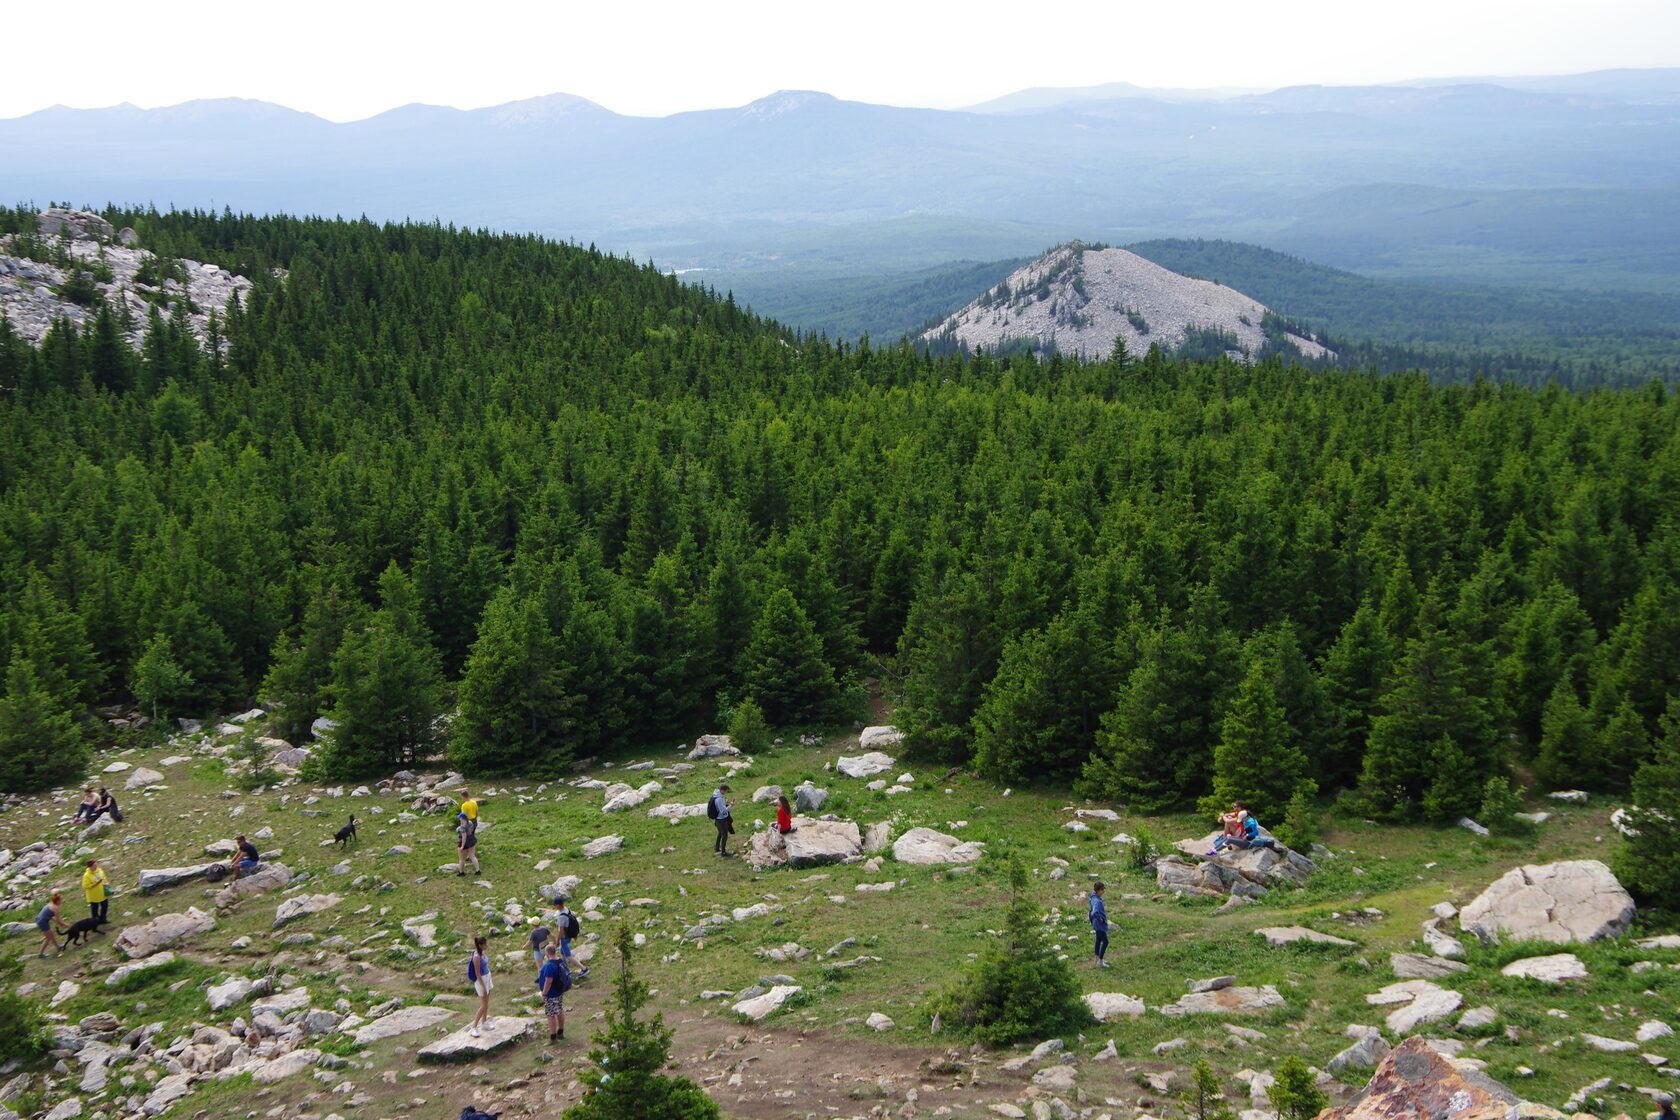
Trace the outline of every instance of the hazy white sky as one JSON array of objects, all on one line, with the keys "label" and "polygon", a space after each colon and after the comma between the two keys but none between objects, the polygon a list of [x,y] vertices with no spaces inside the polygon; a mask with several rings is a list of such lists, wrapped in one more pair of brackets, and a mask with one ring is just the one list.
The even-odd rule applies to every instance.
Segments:
[{"label": "hazy white sky", "polygon": [[781,88],[817,89],[857,101],[944,107],[970,104],[1025,87],[1127,81],[1148,86],[1273,86],[1308,83],[1348,84],[1471,74],[1555,74],[1606,68],[1680,65],[1680,3],[1675,0],[1147,0],[1066,0],[1062,3],[924,0],[475,0],[471,3],[299,0],[276,4],[239,0],[81,0],[62,38],[47,34],[28,49],[8,52],[0,118],[58,104],[89,108],[127,101],[149,108],[201,97],[240,96],[272,101],[337,120],[355,119],[414,101],[470,108],[553,92],[580,94],[618,112],[645,115],[737,105]]}]

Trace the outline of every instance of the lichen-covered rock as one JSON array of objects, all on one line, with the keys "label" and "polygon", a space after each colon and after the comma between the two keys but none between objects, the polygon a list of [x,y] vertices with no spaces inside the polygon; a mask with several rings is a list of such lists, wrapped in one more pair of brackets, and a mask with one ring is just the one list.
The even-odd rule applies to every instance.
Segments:
[{"label": "lichen-covered rock", "polygon": [[914,865],[958,865],[978,862],[984,854],[984,844],[980,842],[967,842],[929,828],[917,827],[909,830],[895,840],[892,845],[893,856],[898,862]]},{"label": "lichen-covered rock", "polygon": [[1161,1014],[1174,1017],[1190,1014],[1236,1014],[1255,1013],[1284,1006],[1284,999],[1272,984],[1259,987],[1231,986],[1209,991],[1188,993],[1173,1004],[1159,1008]]},{"label": "lichen-covered rock", "polygon": [[1437,1120],[1445,1116],[1457,1120],[1542,1120],[1563,1120],[1564,1115],[1549,1107],[1521,1101],[1514,1092],[1471,1067],[1461,1066],[1431,1048],[1422,1037],[1407,1038],[1383,1059],[1368,1084],[1345,1104],[1322,1111],[1316,1120]]},{"label": "lichen-covered rock", "polygon": [[1505,873],[1463,909],[1459,916],[1462,929],[1488,939],[1502,937],[1563,943],[1617,937],[1627,929],[1635,914],[1634,901],[1605,864],[1597,860],[1575,860],[1542,865],[1526,865]]}]

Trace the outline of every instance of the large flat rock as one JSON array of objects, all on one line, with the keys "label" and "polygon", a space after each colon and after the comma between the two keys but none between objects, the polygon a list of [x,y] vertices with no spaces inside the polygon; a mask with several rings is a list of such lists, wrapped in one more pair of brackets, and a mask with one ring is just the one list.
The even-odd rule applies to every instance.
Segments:
[{"label": "large flat rock", "polygon": [[1619,936],[1626,931],[1635,914],[1634,901],[1605,864],[1597,860],[1577,860],[1515,868],[1499,878],[1461,911],[1459,918],[1462,929],[1487,937],[1567,943]]},{"label": "large flat rock", "polygon": [[1209,991],[1190,993],[1181,997],[1174,1003],[1160,1008],[1161,1015],[1178,1016],[1192,1014],[1243,1014],[1256,1013],[1284,1006],[1285,1001],[1273,984],[1258,987],[1246,986],[1231,986]]},{"label": "large flat rock", "polygon": [[402,1007],[388,1014],[359,1026],[352,1035],[356,1043],[364,1046],[400,1035],[434,1027],[454,1016],[455,1012],[447,1008],[433,1005]]},{"label": "large flat rock", "polygon": [[625,839],[619,835],[608,835],[590,840],[581,847],[581,853],[584,858],[591,859],[614,853],[622,849]]},{"label": "large flat rock", "polygon": [[1438,979],[1469,970],[1468,966],[1460,962],[1429,955],[1414,953],[1397,952],[1391,954],[1391,968],[1395,976],[1405,979]]},{"label": "large flat rock", "polygon": [[1519,959],[1508,964],[1500,970],[1503,976],[1531,979],[1551,984],[1557,984],[1569,980],[1587,978],[1588,971],[1582,961],[1572,953],[1565,953]]},{"label": "large flat rock", "polygon": [[860,734],[859,741],[860,748],[869,752],[879,751],[885,748],[895,746],[902,742],[904,735],[897,727],[889,725],[878,725],[864,728]]},{"label": "large flat rock", "polygon": [[214,901],[217,909],[226,909],[242,899],[259,895],[283,888],[291,883],[294,874],[282,863],[269,863],[261,866],[254,872],[231,881],[216,894]]},{"label": "large flat rock", "polygon": [[862,855],[862,839],[858,825],[851,821],[829,821],[796,816],[794,831],[783,836],[770,829],[754,834],[749,855],[752,866],[759,869],[783,865],[799,868],[844,862]]},{"label": "large flat rock", "polygon": [[144,894],[191,880],[203,878],[212,867],[225,862],[220,860],[216,860],[205,863],[154,869],[142,869],[139,873],[137,888],[138,892]]},{"label": "large flat rock", "polygon": [[113,943],[115,948],[131,959],[147,958],[165,947],[216,928],[215,917],[190,906],[186,912],[160,915],[145,923],[123,929]]},{"label": "large flat rock", "polygon": [[755,1022],[760,1021],[781,1007],[789,997],[803,990],[800,985],[775,985],[761,995],[735,1003],[732,1007],[733,1011]]},{"label": "large flat rock", "polygon": [[1273,947],[1282,947],[1295,944],[1309,944],[1328,945],[1340,947],[1357,947],[1357,943],[1351,940],[1326,934],[1299,926],[1265,927],[1254,929],[1255,934],[1262,937]]},{"label": "large flat rock", "polygon": [[271,928],[278,929],[297,919],[315,914],[338,905],[342,900],[341,896],[334,894],[313,894],[311,895],[299,895],[286,899],[277,906],[275,918]]},{"label": "large flat rock", "polygon": [[899,862],[914,865],[940,865],[967,864],[979,861],[984,856],[984,845],[980,842],[964,842],[953,836],[925,827],[917,827],[909,830],[895,840],[892,845],[893,857]]},{"label": "large flat rock", "polygon": [[508,1016],[497,1016],[487,1020],[480,1037],[472,1037],[469,1028],[461,1028],[419,1050],[417,1056],[421,1062],[441,1063],[474,1059],[508,1047],[524,1039],[530,1031],[530,1020]]},{"label": "large flat rock", "polygon": [[1142,1000],[1122,993],[1100,992],[1086,993],[1083,999],[1093,1015],[1100,1023],[1120,1018],[1135,1018],[1144,1014],[1145,1006]]},{"label": "large flat rock", "polygon": [[896,766],[895,760],[886,754],[876,751],[871,751],[858,756],[840,756],[836,764],[836,770],[846,776],[856,778],[865,778],[890,771]]}]

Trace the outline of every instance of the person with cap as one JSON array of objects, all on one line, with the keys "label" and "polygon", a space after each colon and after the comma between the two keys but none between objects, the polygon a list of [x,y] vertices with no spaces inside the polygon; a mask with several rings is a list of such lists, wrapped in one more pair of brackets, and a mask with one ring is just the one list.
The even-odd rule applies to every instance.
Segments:
[{"label": "person with cap", "polygon": [[471,859],[474,875],[482,875],[476,849],[477,821],[464,812],[457,813],[457,876],[464,876],[466,872],[465,867],[467,860]]},{"label": "person with cap", "polygon": [[726,783],[721,783],[708,801],[708,816],[712,818],[716,827],[715,852],[721,856],[728,856],[728,838],[734,831],[731,815],[732,802],[726,797],[731,791],[731,787]]},{"label": "person with cap", "polygon": [[86,869],[82,877],[82,885],[85,897],[90,907],[90,912],[97,925],[108,923],[109,900],[107,891],[109,880],[105,870],[99,866],[98,860],[90,858],[86,862]]},{"label": "person with cap", "polygon": [[568,896],[558,895],[555,900],[557,907],[555,918],[559,957],[567,967],[570,975],[574,980],[580,981],[588,975],[590,969],[581,966],[573,953],[572,942],[581,933],[581,925],[575,913],[570,909]]}]

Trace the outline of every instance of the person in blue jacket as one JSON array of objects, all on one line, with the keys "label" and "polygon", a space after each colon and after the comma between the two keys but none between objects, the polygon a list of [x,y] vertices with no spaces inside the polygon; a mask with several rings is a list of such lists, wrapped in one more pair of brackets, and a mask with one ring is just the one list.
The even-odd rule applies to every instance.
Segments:
[{"label": "person in blue jacket", "polygon": [[1108,932],[1109,924],[1103,897],[1105,886],[1100,880],[1094,884],[1089,894],[1089,919],[1095,934],[1095,953],[1099,967],[1105,968],[1109,967],[1105,957],[1109,939]]}]

